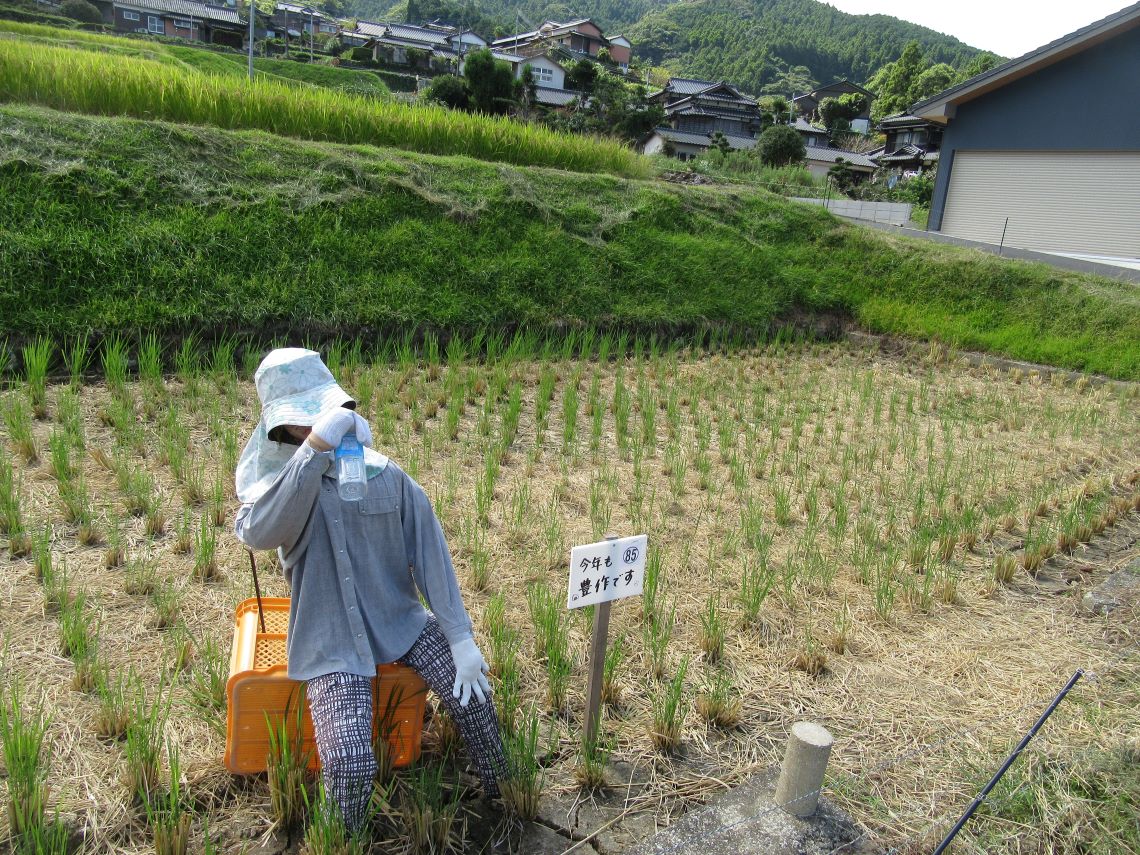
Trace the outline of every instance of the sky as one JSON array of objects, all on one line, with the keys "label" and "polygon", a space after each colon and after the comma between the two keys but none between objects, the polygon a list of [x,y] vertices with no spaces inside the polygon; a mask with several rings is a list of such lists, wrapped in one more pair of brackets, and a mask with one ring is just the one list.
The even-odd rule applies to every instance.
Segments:
[{"label": "sky", "polygon": [[856,14],[887,14],[953,36],[971,46],[987,50],[1008,58],[1014,58],[1103,18],[1130,5],[1129,0],[1084,0],[1078,3],[1067,0],[823,0],[841,11]]}]

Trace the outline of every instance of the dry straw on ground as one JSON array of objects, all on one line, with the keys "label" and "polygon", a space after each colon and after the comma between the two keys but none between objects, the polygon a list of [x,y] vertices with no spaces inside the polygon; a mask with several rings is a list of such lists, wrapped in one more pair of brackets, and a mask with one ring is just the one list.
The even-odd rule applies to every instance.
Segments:
[{"label": "dry straw on ground", "polygon": [[[645,782],[625,808],[668,815],[778,760],[789,725],[806,717],[835,734],[830,794],[868,829],[889,841],[923,834],[933,820],[962,806],[1077,666],[1097,670],[1138,637],[1137,615],[1088,618],[1070,594],[1137,554],[1138,403],[1132,390],[1070,386],[921,358],[898,358],[833,346],[702,355],[678,352],[603,362],[550,358],[546,361],[341,364],[341,382],[357,394],[380,447],[424,485],[444,522],[479,641],[488,650],[485,608],[501,592],[505,624],[520,633],[521,707],[546,702],[546,664],[534,655],[526,588],[537,581],[563,592],[569,545],[593,541],[601,531],[647,532],[662,561],[658,615],[675,605],[676,618],[661,680],[654,678],[642,644],[645,602],[615,604],[610,633],[627,641],[615,679],[621,700],[604,718],[615,761],[633,765]],[[96,611],[101,662],[112,676],[134,669],[153,687],[178,656],[189,656],[189,671],[175,677],[167,737],[178,744],[199,840],[203,822],[230,848],[269,825],[269,795],[264,781],[231,779],[220,767],[223,713],[194,704],[191,683],[205,668],[195,657],[209,638],[228,651],[234,605],[252,593],[246,558],[232,536],[232,463],[257,417],[249,379],[220,370],[127,385],[134,421],[115,419],[115,397],[99,382],[77,388],[84,447],[71,457],[86,483],[101,542],[83,546],[75,524],[64,522],[57,482],[45,462],[26,463],[4,436],[28,532],[52,526],[52,558]],[[50,713],[52,802],[83,831],[89,852],[149,852],[148,830],[123,781],[123,747],[97,735],[98,698],[71,689],[74,664],[58,653],[58,616],[47,611],[31,558],[6,557],[0,584],[6,641],[4,668],[45,698]],[[1138,731],[1134,658],[1097,681],[1083,681],[1048,725],[1046,746],[1060,756],[1129,743]],[[653,700],[687,657],[687,707],[723,668],[740,712],[735,726],[716,727],[692,709],[683,720],[679,753],[664,755],[652,743]],[[553,718],[556,762],[546,774],[547,793],[573,794],[577,736],[583,702],[588,623],[577,611],[568,617],[571,678],[567,714]],[[148,535],[145,516],[132,516],[114,472],[94,459],[126,460],[153,479],[151,498],[171,523]],[[1116,515],[1099,537],[1043,561],[1036,580],[1017,567],[995,580],[994,566],[1105,518],[1115,505]],[[714,592],[726,634],[718,662],[702,650],[702,620]],[[751,571],[770,586],[754,622],[743,627],[742,579]],[[48,420],[31,423],[39,447],[46,449],[64,387],[47,392]],[[287,594],[270,555],[262,555],[263,595]],[[215,531],[217,578],[202,573],[202,532]],[[128,559],[121,565],[104,560],[116,518]],[[142,594],[128,567],[152,572],[154,591]],[[219,478],[225,489],[222,520],[207,496]],[[157,629],[159,614],[174,614],[179,628]],[[512,392],[520,402],[516,428],[508,415]],[[1010,828],[1011,852],[1030,834]],[[5,404],[26,394],[19,384],[2,395]],[[186,512],[190,542],[177,531]],[[577,410],[572,432],[562,421]]]}]

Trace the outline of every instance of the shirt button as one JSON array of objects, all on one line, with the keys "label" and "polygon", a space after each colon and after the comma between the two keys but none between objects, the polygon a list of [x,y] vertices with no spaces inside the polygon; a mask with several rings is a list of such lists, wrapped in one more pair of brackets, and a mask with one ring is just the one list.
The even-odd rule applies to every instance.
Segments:
[{"label": "shirt button", "polygon": [[350,611],[354,611],[355,610],[355,606],[350,606],[349,609]]},{"label": "shirt button", "polygon": [[361,638],[362,636],[363,635],[359,633],[355,636],[358,638]]},{"label": "shirt button", "polygon": [[345,577],[344,581],[347,582],[351,581],[350,580],[350,577]]}]

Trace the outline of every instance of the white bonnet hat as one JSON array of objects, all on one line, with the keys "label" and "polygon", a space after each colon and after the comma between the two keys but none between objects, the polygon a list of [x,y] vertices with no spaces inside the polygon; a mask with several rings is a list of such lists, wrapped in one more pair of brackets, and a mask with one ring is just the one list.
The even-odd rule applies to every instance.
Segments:
[{"label": "white bonnet hat", "polygon": [[[312,426],[321,414],[331,408],[355,404],[354,400],[337,382],[317,352],[302,348],[280,348],[272,351],[262,360],[254,375],[254,382],[262,406],[261,417],[239,460],[235,476],[237,497],[243,503],[255,502],[268,488],[280,470],[296,451],[296,446],[274,441],[269,436],[274,428],[284,425]],[[366,448],[366,460],[370,477],[385,466],[388,459]]]}]

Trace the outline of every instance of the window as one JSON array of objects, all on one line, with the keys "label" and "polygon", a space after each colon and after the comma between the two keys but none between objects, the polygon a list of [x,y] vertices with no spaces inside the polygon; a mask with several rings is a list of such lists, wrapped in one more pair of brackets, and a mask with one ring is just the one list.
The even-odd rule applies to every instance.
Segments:
[{"label": "window", "polygon": [[326,24],[322,24],[320,27],[320,31],[326,33],[336,33],[336,27],[332,25]]},{"label": "window", "polygon": [[159,17],[147,15],[147,28],[148,32],[156,34],[163,34],[165,30],[163,22]]},{"label": "window", "polygon": [[192,24],[190,20],[186,19],[181,19],[175,18],[174,23],[175,28],[188,30],[192,29]]},{"label": "window", "polygon": [[132,21],[136,21],[140,20],[140,16],[138,12],[127,10],[122,10],[122,16],[124,20]]},{"label": "window", "polygon": [[541,67],[533,65],[529,65],[535,83],[540,84],[545,84],[553,83],[553,70],[548,68]]}]

